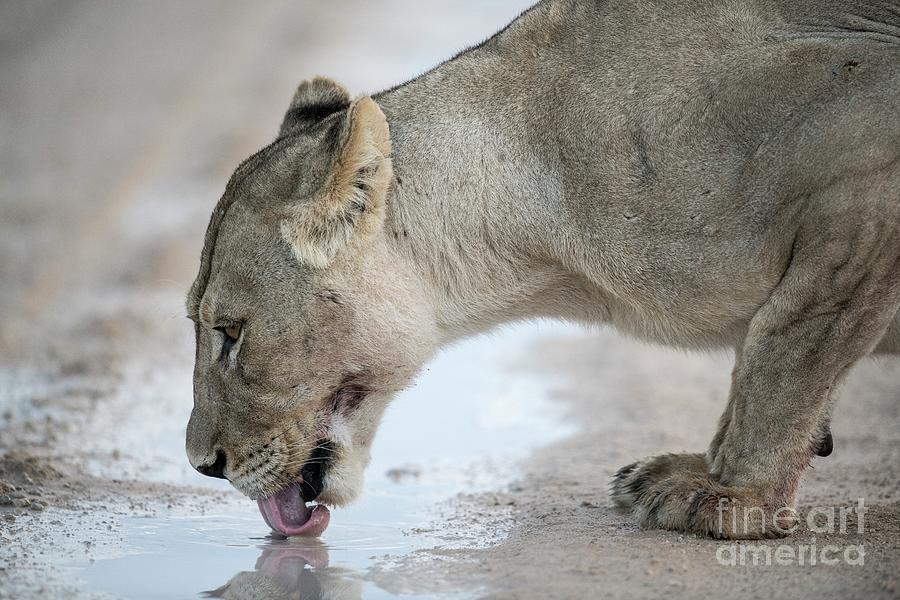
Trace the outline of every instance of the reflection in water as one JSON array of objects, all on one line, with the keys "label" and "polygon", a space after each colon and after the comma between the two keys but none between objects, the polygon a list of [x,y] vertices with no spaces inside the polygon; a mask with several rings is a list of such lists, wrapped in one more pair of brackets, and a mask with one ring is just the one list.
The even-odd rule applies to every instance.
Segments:
[{"label": "reflection in water", "polygon": [[362,583],[348,571],[338,568],[329,568],[329,554],[324,544],[317,539],[307,540],[285,540],[265,547],[255,565],[255,571],[245,571],[237,573],[224,585],[215,590],[204,592],[203,597],[222,598],[234,600],[290,599],[294,600],[351,599],[362,597]]}]

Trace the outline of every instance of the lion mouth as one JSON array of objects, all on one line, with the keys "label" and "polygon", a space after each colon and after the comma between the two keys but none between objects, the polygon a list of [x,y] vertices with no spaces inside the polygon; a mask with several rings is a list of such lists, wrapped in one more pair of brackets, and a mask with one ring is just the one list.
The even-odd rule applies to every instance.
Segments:
[{"label": "lion mouth", "polygon": [[334,444],[327,440],[320,440],[309,457],[300,472],[300,481],[289,485],[273,495],[257,500],[259,509],[265,521],[274,532],[283,536],[302,536],[311,537],[321,535],[327,527],[330,520],[330,513],[326,506],[314,503],[324,487],[324,474],[334,455]]},{"label": "lion mouth", "polygon": [[299,484],[292,484],[271,496],[257,500],[259,509],[264,520],[273,531],[285,537],[296,536],[314,537],[322,534],[328,526],[330,519],[330,513],[327,506],[305,502]]}]

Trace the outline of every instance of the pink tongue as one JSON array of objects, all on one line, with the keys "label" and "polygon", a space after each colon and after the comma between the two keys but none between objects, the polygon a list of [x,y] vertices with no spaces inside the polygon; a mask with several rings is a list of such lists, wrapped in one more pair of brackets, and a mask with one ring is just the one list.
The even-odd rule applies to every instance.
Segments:
[{"label": "pink tongue", "polygon": [[259,509],[266,523],[276,532],[285,536],[319,536],[327,528],[330,517],[328,509],[323,505],[307,507],[302,498],[299,487],[296,483],[267,498],[258,500]]}]

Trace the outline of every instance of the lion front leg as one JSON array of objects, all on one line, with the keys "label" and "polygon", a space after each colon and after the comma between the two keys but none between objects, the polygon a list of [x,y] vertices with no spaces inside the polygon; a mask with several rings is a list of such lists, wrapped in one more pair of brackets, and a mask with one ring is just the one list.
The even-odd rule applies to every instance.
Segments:
[{"label": "lion front leg", "polygon": [[833,396],[851,366],[876,347],[900,306],[900,228],[895,221],[881,219],[876,212],[867,214],[856,205],[857,214],[839,213],[830,221],[820,216],[810,231],[799,231],[792,261],[780,284],[752,319],[732,375],[729,404],[708,454],[661,455],[620,469],[612,481],[612,498],[617,506],[631,510],[643,525],[732,539],[753,539],[783,536],[791,532],[797,519],[793,509],[801,476],[815,454],[828,454],[831,444],[829,427]]}]

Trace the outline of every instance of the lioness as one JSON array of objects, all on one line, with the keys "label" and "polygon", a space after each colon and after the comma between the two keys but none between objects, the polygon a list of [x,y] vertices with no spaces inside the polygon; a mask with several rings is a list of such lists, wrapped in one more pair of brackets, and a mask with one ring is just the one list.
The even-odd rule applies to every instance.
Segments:
[{"label": "lioness", "polygon": [[[359,493],[374,434],[386,406],[442,345],[503,323],[538,316],[612,325],[635,336],[688,348],[735,348],[733,383],[718,431],[705,454],[667,454],[625,466],[614,477],[611,497],[644,525],[728,538],[770,537],[790,531],[799,480],[814,455],[830,452],[829,420],[837,390],[851,367],[870,352],[900,354],[900,3],[852,0],[652,1],[543,0],[495,36],[421,76],[383,93],[351,99],[342,86],[322,77],[300,84],[274,142],[238,166],[211,218],[197,276],[186,303],[196,328],[195,406],[187,430],[187,454],[200,473],[226,479],[258,503],[269,526],[285,535],[319,535],[328,524],[328,505],[343,505]],[[721,518],[723,507],[743,518]]]}]

